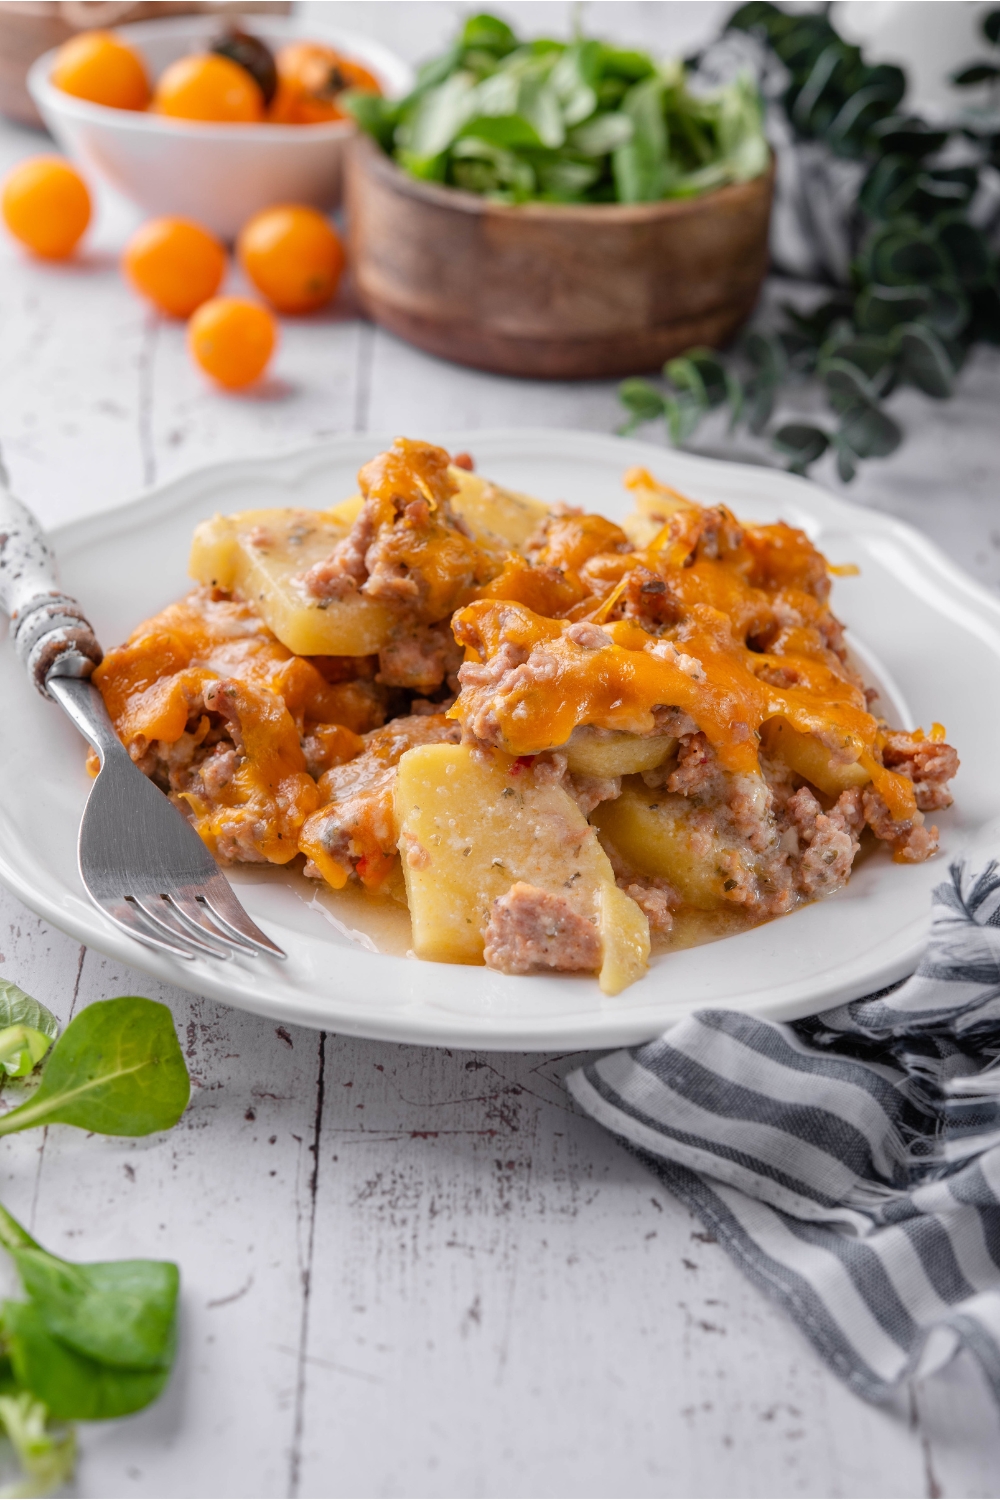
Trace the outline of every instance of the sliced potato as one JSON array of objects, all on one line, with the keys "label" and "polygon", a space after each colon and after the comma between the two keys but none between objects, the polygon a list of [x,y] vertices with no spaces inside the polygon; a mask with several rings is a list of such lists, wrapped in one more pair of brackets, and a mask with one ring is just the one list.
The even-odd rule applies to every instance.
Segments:
[{"label": "sliced potato", "polygon": [[[291,510],[259,510],[212,518],[195,529],[188,571],[197,582],[239,592],[251,602],[280,641],[298,655],[366,655],[376,652],[388,639],[395,616],[383,603],[356,594],[344,600],[312,601],[290,581],[324,558],[348,534],[363,506],[362,496],[354,495],[325,511]],[[481,545],[498,551],[498,564],[505,548],[521,548],[548,510],[544,503],[495,485],[478,475],[454,467],[449,471],[459,487],[452,506]]]},{"label": "sliced potato", "polygon": [[[477,541],[486,545],[500,543],[519,551],[547,514],[549,508],[544,502],[500,486],[473,472],[451,466],[448,473],[458,486],[458,491],[451,501],[453,511],[462,518]],[[361,495],[355,495],[333,507],[324,514],[350,527],[357,518],[363,503]]]},{"label": "sliced potato", "polygon": [[528,776],[511,774],[512,759],[497,752],[488,758],[463,746],[436,743],[411,749],[400,759],[395,798],[396,816],[413,931],[413,949],[420,959],[457,963],[483,963],[484,937],[494,902],[520,880],[569,900],[577,913],[597,922],[602,944],[601,988],[608,994],[616,993],[643,974],[649,954],[648,922],[639,907],[616,887],[610,862],[573,799],[558,785],[535,786]]},{"label": "sliced potato", "polygon": [[364,504],[364,500],[361,494],[356,494],[330,508],[330,509],[322,514],[349,529],[357,519]]},{"label": "sliced potato", "polygon": [[746,867],[746,852],[736,844],[727,843],[714,829],[711,817],[685,797],[647,787],[638,777],[624,783],[620,798],[600,804],[592,815],[592,820],[636,872],[667,879],[689,904],[705,911],[727,906],[727,883],[733,881],[734,865]]},{"label": "sliced potato", "polygon": [[653,769],[663,764],[675,753],[678,744],[676,737],[665,735],[638,736],[626,732],[595,729],[591,726],[578,726],[561,750],[567,757],[569,770],[574,773],[611,778]]},{"label": "sliced potato", "polygon": [[543,502],[527,495],[507,489],[484,478],[478,474],[452,466],[449,475],[459,484],[458,492],[451,502],[455,511],[466,523],[476,539],[483,542],[500,541],[520,551],[548,513],[549,507]]},{"label": "sliced potato", "polygon": [[648,547],[672,515],[679,510],[690,507],[696,503],[686,498],[671,487],[660,483],[646,468],[629,468],[624,477],[624,486],[632,495],[635,511],[620,524],[635,547],[640,549]]},{"label": "sliced potato", "polygon": [[245,512],[204,522],[195,530],[189,564],[190,575],[201,583],[240,592],[255,608],[280,641],[294,653],[302,655],[365,655],[376,652],[388,637],[394,616],[384,603],[356,594],[344,600],[312,601],[292,584],[292,579],[328,555],[350,528],[347,522],[334,520],[326,513],[304,510],[277,509]]},{"label": "sliced potato", "polygon": [[855,759],[837,760],[830,749],[814,735],[798,732],[783,718],[779,717],[767,722],[762,733],[762,740],[767,753],[783,760],[790,768],[827,795],[836,796],[847,789],[867,785],[871,780],[871,774]]}]

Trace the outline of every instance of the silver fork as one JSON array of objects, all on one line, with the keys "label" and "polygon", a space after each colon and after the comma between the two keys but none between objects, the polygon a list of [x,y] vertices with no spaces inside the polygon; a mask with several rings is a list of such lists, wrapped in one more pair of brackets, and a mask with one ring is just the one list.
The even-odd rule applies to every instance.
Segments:
[{"label": "silver fork", "polygon": [[53,555],[33,515],[6,490],[0,470],[0,608],[10,616],[13,646],[38,691],[61,707],[99,755],[100,769],[86,804],[79,835],[78,853],[80,874],[90,898],[119,929],[150,947],[190,961],[198,955],[228,960],[233,954],[287,956],[250,918],[201,838],[162,792],[137,768],[118,738],[98,689],[88,679],[103,653],[79,604],[57,588]]}]

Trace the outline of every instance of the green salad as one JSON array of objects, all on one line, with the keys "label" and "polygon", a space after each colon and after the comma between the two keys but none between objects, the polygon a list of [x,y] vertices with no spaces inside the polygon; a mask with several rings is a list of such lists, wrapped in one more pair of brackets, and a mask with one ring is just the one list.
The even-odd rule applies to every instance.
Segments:
[{"label": "green salad", "polygon": [[644,52],[622,49],[592,39],[520,41],[508,25],[492,14],[471,17],[448,52],[422,66],[415,89],[402,100],[355,93],[342,100],[360,124],[409,174],[508,202],[636,203],[691,196],[761,175],[770,162],[757,87],[746,75],[709,94],[692,92],[681,61],[658,62]]}]

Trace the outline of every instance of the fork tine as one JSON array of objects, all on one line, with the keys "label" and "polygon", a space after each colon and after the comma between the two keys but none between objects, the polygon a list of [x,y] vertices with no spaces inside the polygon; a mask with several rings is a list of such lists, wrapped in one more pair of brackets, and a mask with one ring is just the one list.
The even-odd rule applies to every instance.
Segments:
[{"label": "fork tine", "polygon": [[271,956],[284,958],[288,955],[258,927],[245,911],[225,877],[219,872],[218,877],[213,877],[196,890],[189,888],[191,892],[207,904],[213,919],[225,931],[230,932]]},{"label": "fork tine", "polygon": [[134,895],[125,899],[135,904],[148,922],[152,924],[158,934],[168,935],[171,940],[187,942],[202,954],[222,960],[229,960],[233,954],[232,945],[221,936],[213,940],[204,929],[201,937],[187,932],[187,924],[182,924],[181,932],[166,918],[173,917],[176,921],[177,915],[164,896]]},{"label": "fork tine", "polygon": [[91,893],[91,897],[114,925],[133,939],[141,942],[152,948],[186,960],[193,960],[196,956],[192,949],[182,946],[180,939],[176,941],[167,941],[155,935],[143,925],[138,909],[123,898],[118,901],[98,898]]},{"label": "fork tine", "polygon": [[231,953],[235,952],[249,958],[257,958],[258,950],[248,942],[225,931],[213,921],[207,905],[189,894],[188,890],[172,890],[165,893],[165,900],[169,903],[172,915],[183,927],[185,931],[201,937],[207,941],[225,945]]}]

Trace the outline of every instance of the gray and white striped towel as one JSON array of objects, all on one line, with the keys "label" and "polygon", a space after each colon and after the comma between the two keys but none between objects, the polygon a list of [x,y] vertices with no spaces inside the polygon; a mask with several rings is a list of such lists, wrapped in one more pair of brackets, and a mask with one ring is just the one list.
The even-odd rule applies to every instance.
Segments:
[{"label": "gray and white striped towel", "polygon": [[918,971],[900,986],[790,1025],[771,1023],[734,1011],[702,1011],[678,1023],[655,1042],[606,1056],[569,1075],[567,1083],[578,1104],[632,1147],[669,1190],[693,1210],[755,1283],[782,1304],[837,1374],[865,1399],[883,1401],[904,1378],[939,1370],[961,1346],[973,1352],[1000,1401],[1000,1066],[1000,871],[993,862],[978,876],[956,864],[935,892],[931,935]]}]

